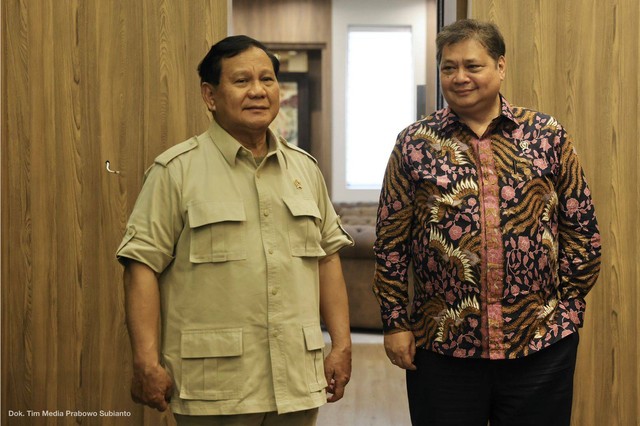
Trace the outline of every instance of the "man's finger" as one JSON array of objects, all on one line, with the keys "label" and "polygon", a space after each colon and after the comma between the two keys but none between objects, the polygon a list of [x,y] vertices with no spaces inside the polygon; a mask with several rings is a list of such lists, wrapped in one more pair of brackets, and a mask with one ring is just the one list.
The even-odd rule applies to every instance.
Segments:
[{"label": "man's finger", "polygon": [[329,402],[335,402],[343,398],[345,389],[345,384],[337,383],[336,383],[334,387],[334,391],[333,391],[331,396],[326,400]]},{"label": "man's finger", "polygon": [[161,412],[165,411],[168,407],[167,401],[163,400],[158,404],[156,404],[156,409]]}]

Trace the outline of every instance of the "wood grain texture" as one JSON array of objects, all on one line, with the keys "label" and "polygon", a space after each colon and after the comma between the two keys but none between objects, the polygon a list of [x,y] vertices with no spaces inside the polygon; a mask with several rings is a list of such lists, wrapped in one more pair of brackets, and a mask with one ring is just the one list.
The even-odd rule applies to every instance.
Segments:
[{"label": "wood grain texture", "polygon": [[297,1],[285,0],[234,0],[232,13],[233,19],[233,33],[249,35],[267,43],[273,42],[302,44],[309,43],[326,42],[331,39],[331,0],[301,0]]},{"label": "wood grain texture", "polygon": [[502,91],[514,104],[530,107],[554,115],[573,136],[590,185],[601,229],[604,254],[600,279],[588,297],[586,324],[582,330],[575,384],[573,424],[582,426],[617,425],[640,425],[640,371],[638,367],[638,337],[640,333],[639,254],[640,239],[638,213],[640,206],[638,164],[640,157],[638,134],[640,130],[639,89],[640,61],[640,4],[635,0],[570,0],[559,2],[551,0],[489,0],[472,2],[471,10],[474,17],[497,22],[507,41],[507,77]]},{"label": "wood grain texture", "polygon": [[[199,94],[198,63],[213,43],[227,34],[227,0],[193,0],[188,2],[145,0],[141,2],[85,0],[2,0],[2,405],[1,424],[22,425],[77,424],[96,425],[173,424],[172,418],[135,405],[130,399],[131,357],[123,310],[122,270],[113,257],[141,185],[143,173],[156,155],[168,147],[206,129],[209,120]],[[27,417],[27,411],[130,411],[131,417]],[[105,159],[122,174],[115,175],[105,172]],[[24,417],[8,417],[9,410],[24,412]]]}]

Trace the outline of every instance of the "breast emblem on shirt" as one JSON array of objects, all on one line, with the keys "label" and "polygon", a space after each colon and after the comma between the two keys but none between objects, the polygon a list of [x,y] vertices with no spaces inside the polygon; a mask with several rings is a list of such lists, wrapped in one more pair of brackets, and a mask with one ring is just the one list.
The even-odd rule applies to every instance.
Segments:
[{"label": "breast emblem on shirt", "polygon": [[300,190],[302,189],[302,185],[300,181],[297,179],[295,179],[293,183],[294,183],[295,187]]}]

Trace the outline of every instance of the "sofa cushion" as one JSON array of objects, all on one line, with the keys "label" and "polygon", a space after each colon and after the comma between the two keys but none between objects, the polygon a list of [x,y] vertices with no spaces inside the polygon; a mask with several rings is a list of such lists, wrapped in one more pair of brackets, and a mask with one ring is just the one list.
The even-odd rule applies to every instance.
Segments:
[{"label": "sofa cushion", "polygon": [[340,215],[342,224],[345,229],[354,239],[355,245],[341,249],[340,255],[349,298],[350,320],[351,327],[357,329],[381,329],[380,310],[374,295],[372,287],[375,268],[375,256],[373,250],[373,246],[375,239],[375,227],[377,211],[377,203],[334,203],[335,211]]},{"label": "sofa cushion", "polygon": [[368,203],[360,202],[352,203],[343,202],[339,203],[335,203],[334,208],[342,220],[343,224],[358,225],[375,226],[377,214],[377,203]]}]

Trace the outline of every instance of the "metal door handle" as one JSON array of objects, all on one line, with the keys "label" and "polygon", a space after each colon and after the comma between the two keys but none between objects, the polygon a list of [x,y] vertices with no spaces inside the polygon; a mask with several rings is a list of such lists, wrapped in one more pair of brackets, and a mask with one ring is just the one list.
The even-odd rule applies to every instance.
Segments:
[{"label": "metal door handle", "polygon": [[120,174],[120,171],[116,170],[111,170],[110,165],[110,161],[108,160],[105,161],[106,169],[109,173],[118,174]]}]

